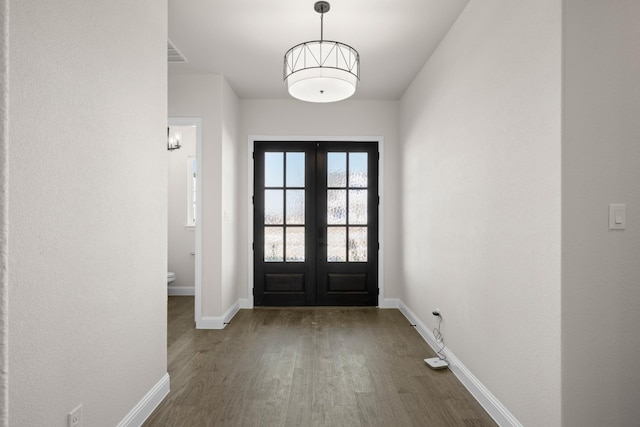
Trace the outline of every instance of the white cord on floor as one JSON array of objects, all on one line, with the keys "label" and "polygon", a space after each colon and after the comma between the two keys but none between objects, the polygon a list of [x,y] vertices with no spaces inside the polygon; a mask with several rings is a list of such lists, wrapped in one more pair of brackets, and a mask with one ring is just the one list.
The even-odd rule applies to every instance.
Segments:
[{"label": "white cord on floor", "polygon": [[444,340],[440,328],[442,321],[442,317],[441,315],[437,315],[439,322],[438,320],[438,325],[432,330],[436,341],[436,343],[440,345],[440,349],[436,352],[438,356],[441,360],[446,360],[446,356],[442,353],[445,347]]}]

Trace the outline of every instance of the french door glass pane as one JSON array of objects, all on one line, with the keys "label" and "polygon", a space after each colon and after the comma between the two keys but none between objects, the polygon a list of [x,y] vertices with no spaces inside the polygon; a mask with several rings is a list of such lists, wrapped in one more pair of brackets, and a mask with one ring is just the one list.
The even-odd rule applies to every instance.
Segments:
[{"label": "french door glass pane", "polygon": [[286,187],[305,187],[305,153],[288,152],[286,155]]},{"label": "french door glass pane", "polygon": [[303,225],[305,222],[305,190],[286,190],[286,223],[289,225],[293,224],[298,225]]},{"label": "french door glass pane", "polygon": [[346,187],[346,153],[329,152],[327,156],[327,186],[330,187]]},{"label": "french door glass pane", "polygon": [[305,232],[304,227],[286,227],[286,262],[305,262]]},{"label": "french door glass pane", "polygon": [[327,224],[331,225],[342,224],[346,224],[347,208],[346,196],[347,192],[346,190],[327,190]]},{"label": "french door glass pane", "polygon": [[265,224],[283,224],[284,216],[284,209],[283,190],[265,190],[265,219],[264,217]]},{"label": "french door glass pane", "polygon": [[284,250],[283,227],[264,227],[264,262],[282,262],[284,258]]},{"label": "french door glass pane", "polygon": [[368,187],[368,175],[367,171],[368,153],[355,153],[351,152],[353,153],[349,153],[349,187]]},{"label": "french door glass pane", "polygon": [[347,229],[342,227],[328,227],[327,232],[327,262],[367,262],[367,246],[368,204],[368,153],[348,152],[329,152],[327,156],[327,225],[358,225],[362,227],[349,227],[349,233],[347,238]]},{"label": "french door glass pane", "polygon": [[282,187],[284,182],[283,176],[284,172],[284,153],[280,152],[267,152],[265,155],[265,187]]},{"label": "french door glass pane", "polygon": [[346,262],[346,227],[327,227],[327,262]]},{"label": "french door glass pane", "polygon": [[349,224],[356,225],[366,225],[368,220],[368,190],[349,190],[349,212],[348,216]]},{"label": "french door glass pane", "polygon": [[[265,152],[264,157],[265,162],[264,207],[264,262],[305,262],[305,153],[301,152]],[[286,227],[274,227],[274,225],[286,225]]]},{"label": "french door glass pane", "polygon": [[368,255],[367,248],[367,227],[349,227],[349,256],[348,262],[367,262]]}]

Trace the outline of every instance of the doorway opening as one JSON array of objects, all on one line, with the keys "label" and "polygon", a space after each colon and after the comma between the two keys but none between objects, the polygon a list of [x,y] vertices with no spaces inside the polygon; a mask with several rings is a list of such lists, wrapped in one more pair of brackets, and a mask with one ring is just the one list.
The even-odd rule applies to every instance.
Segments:
[{"label": "doorway opening", "polygon": [[169,287],[169,295],[194,295],[194,316],[196,321],[201,317],[200,305],[202,264],[200,255],[201,249],[201,173],[202,169],[201,154],[201,118],[179,118],[169,117],[168,124],[171,132],[180,132],[182,148],[169,153],[176,166],[175,176],[178,196],[175,200],[170,200],[169,209],[173,210],[174,222],[173,238],[169,243],[169,269],[177,270],[174,285]]},{"label": "doorway opening", "polygon": [[254,167],[253,210],[253,297],[255,306],[336,305],[378,306],[379,197],[378,190],[379,172],[378,141],[355,142],[345,141],[256,141],[253,148]]}]

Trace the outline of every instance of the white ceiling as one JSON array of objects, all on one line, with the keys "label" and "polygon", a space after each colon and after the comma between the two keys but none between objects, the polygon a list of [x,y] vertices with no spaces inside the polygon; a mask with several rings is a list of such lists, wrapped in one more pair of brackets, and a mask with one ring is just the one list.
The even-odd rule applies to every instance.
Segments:
[{"label": "white ceiling", "polygon": [[[187,60],[187,64],[169,64],[169,73],[212,73],[224,75],[240,98],[268,99],[289,98],[282,82],[283,59],[285,52],[296,44],[320,38],[320,14],[314,11],[314,0],[169,0],[169,39]],[[466,5],[469,0],[330,0],[331,9],[324,17],[324,39],[339,41],[352,46],[359,51],[361,59],[361,80],[354,99],[398,99],[416,75]]]}]

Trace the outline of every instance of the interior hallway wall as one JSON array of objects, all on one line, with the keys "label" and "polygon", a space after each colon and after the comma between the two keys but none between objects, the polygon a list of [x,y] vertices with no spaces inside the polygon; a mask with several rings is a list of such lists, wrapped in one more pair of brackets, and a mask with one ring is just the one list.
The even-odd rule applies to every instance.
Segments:
[{"label": "interior hallway wall", "polygon": [[222,83],[222,134],[221,138],[222,150],[222,179],[221,183],[222,189],[222,236],[222,281],[221,296],[222,306],[225,310],[232,306],[238,301],[241,283],[238,279],[242,266],[239,262],[239,230],[240,224],[238,216],[240,167],[240,154],[244,141],[239,138],[239,99],[225,78]]},{"label": "interior hallway wall", "polygon": [[200,309],[203,316],[217,316],[223,312],[220,298],[221,290],[221,227],[222,223],[221,206],[222,189],[220,184],[222,176],[221,137],[222,129],[221,118],[222,114],[221,95],[223,77],[219,75],[186,75],[170,74],[168,78],[168,116],[174,118],[189,117],[202,119],[201,141],[202,147],[199,169],[199,182],[202,186],[201,208],[202,212],[201,224],[202,243],[201,248],[202,266],[201,277],[202,283]]},{"label": "interior hallway wall", "polygon": [[85,2],[69,0],[41,2],[10,1],[9,38],[9,273],[9,367],[9,424],[13,426],[67,426],[67,414],[81,403],[84,426],[116,426],[166,374],[167,166],[166,162],[167,84],[167,1],[140,1]]},{"label": "interior hallway wall", "polygon": [[[562,380],[563,426],[636,426],[640,417],[640,371],[636,366],[640,356],[640,265],[638,257],[640,253],[640,76],[640,2],[624,0],[599,1],[564,0],[563,77],[563,216],[562,228],[563,250],[562,336],[563,372]],[[608,207],[610,203],[626,203],[627,230],[608,230]]]},{"label": "interior hallway wall", "polygon": [[200,118],[202,122],[202,142],[200,163],[198,167],[199,179],[201,186],[201,211],[202,264],[201,315],[205,318],[216,318],[223,315],[236,302],[235,289],[237,282],[233,265],[234,247],[238,238],[237,233],[228,228],[236,221],[231,216],[235,210],[235,199],[229,195],[235,187],[234,180],[237,175],[234,150],[239,146],[233,140],[236,133],[234,122],[238,123],[237,112],[237,97],[222,75],[202,74],[198,75],[186,74],[169,74],[168,97],[169,116],[177,118],[183,117]]},{"label": "interior hallway wall", "polygon": [[8,69],[8,1],[0,0],[0,426],[4,427],[8,425],[8,272],[7,268],[8,260],[8,190],[7,135],[8,113],[7,109],[8,97],[7,73]]},{"label": "interior hallway wall", "polygon": [[470,2],[401,100],[400,126],[402,146],[401,247],[404,282],[400,297],[423,323],[431,327],[436,326],[431,311],[437,307],[443,314],[442,330],[447,346],[523,425],[558,426],[561,418],[560,391],[560,195],[561,7],[558,1],[514,2],[504,0]]},{"label": "interior hallway wall", "polygon": [[248,298],[247,291],[248,272],[253,269],[252,259],[248,259],[249,248],[247,244],[250,231],[247,224],[249,208],[248,180],[249,166],[248,139],[250,135],[271,136],[384,136],[384,163],[379,166],[384,174],[383,190],[385,211],[381,213],[380,221],[384,228],[384,243],[385,259],[384,268],[385,298],[398,298],[398,223],[399,219],[398,202],[398,101],[349,100],[337,103],[323,104],[307,103],[291,99],[285,100],[241,100],[241,152],[239,157],[240,177],[240,192],[239,219],[241,226],[239,255],[240,259],[240,275],[238,279],[242,298]]}]

